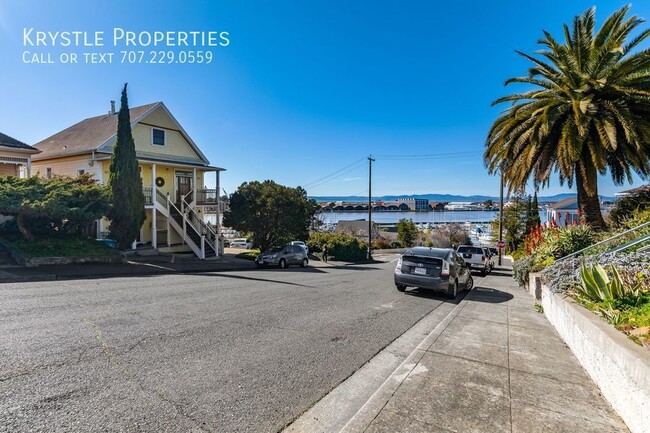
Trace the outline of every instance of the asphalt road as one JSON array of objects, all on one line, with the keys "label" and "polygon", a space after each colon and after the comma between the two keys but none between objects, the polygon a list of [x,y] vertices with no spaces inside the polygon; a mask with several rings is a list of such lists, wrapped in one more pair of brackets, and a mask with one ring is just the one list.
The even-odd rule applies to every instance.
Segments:
[{"label": "asphalt road", "polygon": [[426,292],[397,293],[392,283],[393,263],[354,266],[280,270],[273,269],[200,275],[176,275],[0,285],[0,432],[93,432],[102,431],[189,432],[276,432],[286,426],[423,317],[446,300]]}]

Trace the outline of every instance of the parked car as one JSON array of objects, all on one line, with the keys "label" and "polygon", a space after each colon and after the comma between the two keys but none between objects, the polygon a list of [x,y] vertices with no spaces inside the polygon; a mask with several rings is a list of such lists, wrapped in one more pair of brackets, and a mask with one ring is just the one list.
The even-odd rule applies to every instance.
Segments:
[{"label": "parked car", "polygon": [[258,267],[261,267],[271,265],[276,265],[284,269],[293,264],[300,265],[304,268],[308,266],[309,261],[305,249],[299,245],[287,245],[283,247],[276,247],[264,252],[257,256],[255,262]]},{"label": "parked car", "polygon": [[232,239],[230,242],[230,247],[235,248],[237,248],[252,249],[252,245],[253,245],[251,241],[245,238],[235,238],[237,239]]},{"label": "parked car", "polygon": [[492,263],[491,254],[487,248],[479,247],[471,245],[462,245],[458,247],[457,251],[468,264],[471,269],[475,269],[480,271],[482,276],[484,276],[492,270]]},{"label": "parked car", "polygon": [[305,250],[308,255],[309,251],[308,247],[304,241],[292,241],[288,244],[293,245],[297,245],[302,246]]},{"label": "parked car", "polygon": [[403,292],[408,287],[416,287],[445,292],[450,298],[455,298],[460,289],[470,290],[473,286],[473,280],[470,270],[464,260],[452,249],[415,247],[406,251],[398,260],[394,274],[394,280],[397,290]]}]

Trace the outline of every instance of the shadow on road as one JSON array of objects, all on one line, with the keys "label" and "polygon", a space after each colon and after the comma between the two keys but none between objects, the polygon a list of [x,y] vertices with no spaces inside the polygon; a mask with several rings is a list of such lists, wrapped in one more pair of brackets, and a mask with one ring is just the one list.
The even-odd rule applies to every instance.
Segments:
[{"label": "shadow on road", "polygon": [[441,300],[448,303],[453,304],[457,304],[461,302],[464,298],[467,292],[465,291],[458,294],[455,299],[450,299],[443,293],[434,290],[418,288],[407,290],[403,293],[406,295],[422,298],[430,299],[435,300]]},{"label": "shadow on road", "polygon": [[468,296],[468,300],[477,302],[492,303],[502,303],[507,302],[513,298],[512,294],[495,289],[486,287],[477,286],[472,290]]},{"label": "shadow on road", "polygon": [[344,265],[332,266],[337,269],[356,270],[364,271],[375,270],[381,270],[382,268],[374,266],[367,265],[363,265],[347,264],[349,265]]},{"label": "shadow on road", "polygon": [[[229,274],[217,272],[192,272],[191,275],[207,276],[214,277],[228,278],[232,279],[245,280],[265,282],[281,284],[301,287],[312,288],[318,288],[315,286],[307,285],[286,281],[271,279],[251,277],[242,275]],[[314,271],[317,272],[323,272],[321,271]]]}]

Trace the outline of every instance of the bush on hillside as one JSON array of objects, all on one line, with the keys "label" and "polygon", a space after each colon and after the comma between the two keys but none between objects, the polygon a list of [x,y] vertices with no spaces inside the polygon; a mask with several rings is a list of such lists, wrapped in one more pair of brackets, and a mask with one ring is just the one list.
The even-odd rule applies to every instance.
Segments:
[{"label": "bush on hillside", "polygon": [[318,253],[322,252],[324,244],[328,246],[328,254],[330,258],[343,261],[361,261],[366,259],[367,251],[367,244],[350,235],[339,233],[333,233],[311,232],[307,244],[311,252]]},{"label": "bush on hillside", "polygon": [[650,254],[634,252],[632,253],[607,253],[569,258],[556,263],[542,271],[542,280],[553,292],[560,293],[570,291],[581,284],[580,269],[582,264],[589,266],[599,264],[605,268],[613,266],[619,271],[624,281],[630,285],[634,285],[635,282],[641,281],[643,290],[650,290]]},{"label": "bush on hillside", "polygon": [[637,191],[620,198],[610,212],[608,217],[614,227],[620,227],[627,220],[633,217],[637,213],[650,208],[650,185],[641,188]]}]

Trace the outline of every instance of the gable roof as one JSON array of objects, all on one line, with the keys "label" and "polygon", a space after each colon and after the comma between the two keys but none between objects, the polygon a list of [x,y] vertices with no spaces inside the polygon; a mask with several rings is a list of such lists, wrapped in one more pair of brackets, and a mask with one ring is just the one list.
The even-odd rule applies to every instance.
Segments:
[{"label": "gable roof", "polygon": [[[368,236],[368,220],[340,220],[337,224],[335,231],[336,233],[340,233],[349,234],[353,236],[364,237]],[[373,220],[372,225],[372,233],[373,237],[376,237],[378,232],[375,222]]]},{"label": "gable roof", "polygon": [[558,210],[559,209],[566,209],[571,207],[574,205],[578,206],[577,205],[577,197],[570,197],[554,203],[550,205],[550,208]]},{"label": "gable roof", "polygon": [[639,192],[646,188],[650,188],[650,184],[646,184],[648,185],[643,185],[635,188],[619,192],[620,193],[616,193],[617,196],[622,196]]},{"label": "gable roof", "polygon": [[[118,114],[106,114],[85,119],[33,145],[42,152],[33,160],[39,160],[84,154],[94,151],[109,153],[113,151],[112,145],[117,133]],[[177,125],[180,132],[203,162],[208,165],[208,160],[169,111],[162,101],[135,107],[129,109],[132,128],[156,109],[161,108],[168,114],[172,121]]]},{"label": "gable roof", "polygon": [[30,151],[34,153],[38,153],[39,151],[31,146],[26,144],[3,133],[0,133],[0,147],[11,148],[9,149],[25,150]]}]

